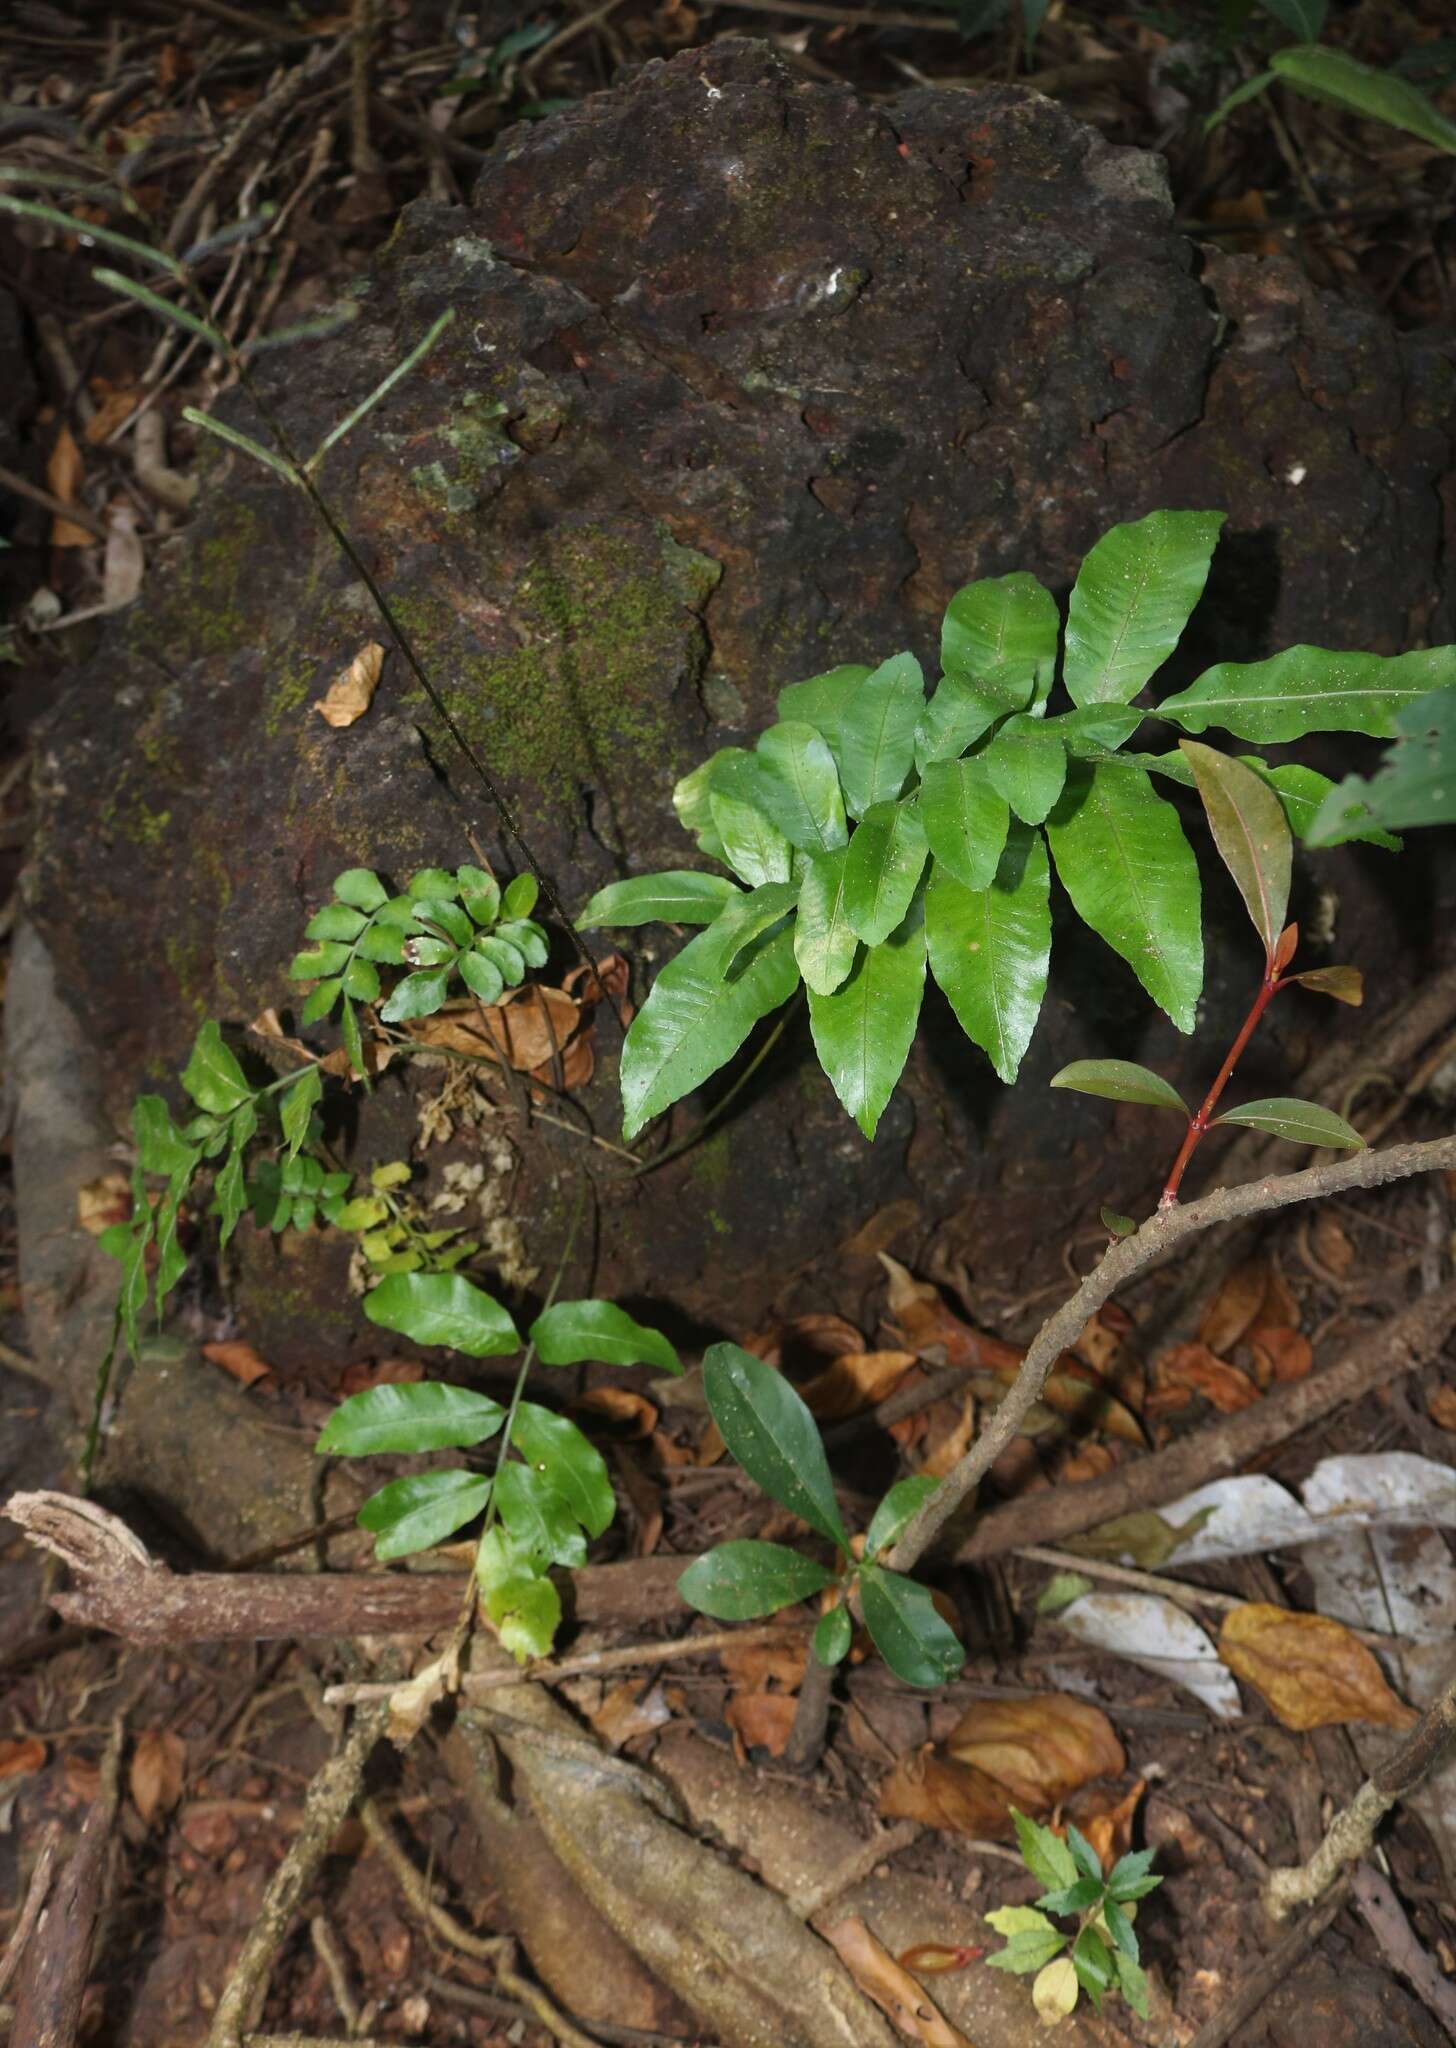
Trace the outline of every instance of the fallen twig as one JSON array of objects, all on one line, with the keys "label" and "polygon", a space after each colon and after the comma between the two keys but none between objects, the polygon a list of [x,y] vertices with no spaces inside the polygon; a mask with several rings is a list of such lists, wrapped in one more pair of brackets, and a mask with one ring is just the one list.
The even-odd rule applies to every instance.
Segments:
[{"label": "fallen twig", "polygon": [[1173,1206],[1150,1217],[1133,1236],[1114,1243],[1075,1293],[1041,1325],[1011,1387],[974,1443],[908,1525],[887,1562],[895,1569],[906,1572],[924,1554],[1020,1429],[1062,1353],[1073,1345],[1092,1315],[1125,1283],[1170,1247],[1216,1225],[1355,1188],[1375,1187],[1425,1171],[1456,1167],[1456,1137],[1357,1153],[1348,1159],[1295,1174],[1216,1191],[1193,1204]]},{"label": "fallen twig", "polygon": [[[723,1649],[799,1640],[807,1630],[782,1622],[755,1628],[736,1628],[692,1634],[664,1643],[629,1645],[618,1649],[586,1651],[560,1660],[534,1663],[524,1667],[509,1663],[493,1669],[475,1670],[462,1676],[458,1689],[463,1698],[481,1697],[500,1688],[649,1667]],[[324,1704],[335,1706],[389,1698],[400,1688],[398,1683],[342,1683],[326,1689]]]},{"label": "fallen twig", "polygon": [[123,1726],[118,1718],[102,1761],[98,1791],[88,1810],[77,1845],[52,1892],[42,1900],[31,1937],[20,1958],[11,2039],[18,2048],[66,2047],[77,2039],[99,1917],[105,1900],[113,1825],[119,1798],[119,1768]]},{"label": "fallen twig", "polygon": [[4,1995],[26,1950],[49,1891],[60,1840],[59,1824],[53,1822],[49,1825],[38,1852],[24,1900],[0,1963],[0,1998]]},{"label": "fallen twig", "polygon": [[1263,1893],[1266,1909],[1275,1920],[1282,1919],[1297,1906],[1318,1899],[1347,1866],[1358,1861],[1372,1848],[1377,1826],[1392,1806],[1424,1781],[1456,1739],[1456,1680],[1455,1676],[1427,1707],[1414,1727],[1357,1792],[1353,1800],[1334,1816],[1318,1849],[1303,1865],[1273,1871]]},{"label": "fallen twig", "polygon": [[266,1992],[269,1975],[293,1915],[327,1854],[358,1792],[366,1764],[384,1730],[386,1710],[380,1705],[361,1709],[342,1748],[324,1764],[309,1785],[301,1828],[270,1882],[264,1899],[217,2005],[206,2048],[240,2048]]}]

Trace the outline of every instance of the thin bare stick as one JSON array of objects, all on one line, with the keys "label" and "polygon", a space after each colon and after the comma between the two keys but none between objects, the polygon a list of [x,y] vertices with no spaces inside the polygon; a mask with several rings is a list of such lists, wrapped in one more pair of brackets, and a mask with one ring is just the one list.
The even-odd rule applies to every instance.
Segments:
[{"label": "thin bare stick", "polygon": [[33,502],[54,515],[82,528],[100,540],[108,539],[108,529],[104,523],[83,506],[68,503],[42,487],[6,468],[0,466],[0,486]]},{"label": "thin bare stick", "polygon": [[381,1704],[362,1708],[342,1748],[318,1771],[308,1788],[300,1830],[272,1879],[215,2011],[206,2048],[243,2048],[244,2038],[265,1993],[272,1965],[286,1935],[290,1920],[323,1862],[357,1794],[368,1759],[384,1731],[386,1710]]},{"label": "thin bare stick", "polygon": [[1017,1433],[1063,1352],[1072,1346],[1093,1314],[1125,1283],[1171,1246],[1216,1225],[1358,1188],[1376,1187],[1426,1171],[1456,1168],[1456,1137],[1357,1153],[1350,1158],[1294,1174],[1216,1191],[1196,1203],[1162,1209],[1146,1220],[1133,1236],[1116,1241],[1068,1301],[1047,1319],[1028,1350],[1012,1386],[973,1445],[911,1521],[887,1562],[896,1570],[906,1571],[923,1555]]},{"label": "thin bare stick", "polygon": [[0,1998],[5,1993],[26,1950],[50,1888],[60,1840],[60,1825],[52,1821],[48,1826],[35,1861],[26,1895],[0,1963]]},{"label": "thin bare stick", "polygon": [[1317,1900],[1350,1864],[1357,1862],[1370,1850],[1381,1819],[1399,1799],[1417,1787],[1440,1762],[1456,1738],[1456,1680],[1455,1676],[1425,1710],[1406,1738],[1364,1783],[1348,1805],[1335,1814],[1317,1851],[1301,1866],[1273,1870],[1263,1893],[1265,1908],[1275,1920],[1284,1919],[1296,1906]]},{"label": "thin bare stick", "polygon": [[[1188,1608],[1205,1607],[1229,1612],[1249,1604],[1243,1597],[1075,1553],[1037,1545],[1020,1546],[1015,1555],[1066,1572],[1075,1572],[1169,1600]],[[1396,1649],[1400,1639],[1392,1635],[1353,1628],[1349,1632],[1361,1641],[1380,1649]]]},{"label": "thin bare stick", "polygon": [[[586,1652],[560,1660],[467,1673],[461,1679],[460,1694],[467,1699],[482,1697],[498,1689],[532,1683],[550,1683],[567,1678],[598,1675],[658,1665],[727,1648],[796,1641],[803,1636],[804,1627],[780,1623],[751,1629],[735,1628],[693,1634],[665,1643],[626,1646],[617,1650]],[[338,1706],[390,1698],[398,1689],[398,1684],[344,1683],[329,1687],[324,1694],[325,1705]]]}]

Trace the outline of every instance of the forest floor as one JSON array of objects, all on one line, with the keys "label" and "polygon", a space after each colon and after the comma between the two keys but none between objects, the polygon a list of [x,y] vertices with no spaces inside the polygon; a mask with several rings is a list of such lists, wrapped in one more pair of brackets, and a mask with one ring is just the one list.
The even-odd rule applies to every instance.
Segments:
[{"label": "forest floor", "polygon": [[[77,171],[97,155],[121,163],[148,231],[202,237],[283,176],[290,202],[276,232],[219,253],[212,317],[238,340],[321,313],[368,264],[410,198],[460,200],[498,135],[610,83],[624,68],[736,31],[766,35],[802,75],[885,96],[925,83],[1031,82],[1116,141],[1165,153],[1181,224],[1226,248],[1292,254],[1315,281],[1417,327],[1453,321],[1456,159],[1421,140],[1284,94],[1248,103],[1208,135],[1203,120],[1279,38],[1258,9],[1051,6],[1028,52],[1017,7],[857,9],[804,0],[377,6],[291,6],[15,0],[1,56],[7,162]],[[967,1671],[930,1704],[865,1663],[849,1671],[808,1800],[879,1856],[928,1879],[958,1916],[1029,1901],[1038,1889],[1006,1845],[1008,1806],[1038,1797],[1105,1847],[1155,1846],[1166,1881],[1142,1921],[1155,1994],[1149,2026],[1112,2007],[1084,2039],[1379,2046],[1444,2038],[1433,2009],[1409,1989],[1420,1958],[1456,1986],[1456,1916],[1431,1818],[1402,1807],[1382,1835],[1380,1865],[1404,1911],[1382,1917],[1350,1903],[1295,1956],[1279,1949],[1258,1902],[1269,1868],[1304,1858],[1367,1773],[1370,1722],[1401,1725],[1399,1662],[1338,1674],[1359,1696],[1350,1716],[1305,1729],[1249,1687],[1218,1715],[1190,1693],[1172,1641],[1139,1638],[1140,1661],[1078,1637],[1046,1590],[1070,1569],[1115,1593],[1105,1558],[1020,1554],[955,1577]],[[38,1842],[70,1848],[121,1759],[93,1967],[77,2038],[140,2047],[198,2041],[335,1737],[321,1691],[339,1672],[320,1642],[133,1647],[47,1618],[54,1572],[13,1533],[0,1558],[0,1944],[17,1928]],[[0,280],[25,310],[24,363],[42,395],[14,459],[24,492],[0,566],[14,681],[0,734],[0,938],[9,943],[27,831],[28,732],[75,647],[45,633],[57,617],[145,598],[145,536],[185,518],[193,445],[180,408],[210,405],[226,376],[195,341],[167,336],[93,283],[87,251],[7,225],[0,233]],[[1016,1444],[993,1475],[1001,1499],[1110,1471],[1257,1403],[1364,1341],[1451,1256],[1453,1190],[1436,1178],[1379,1198],[1357,1194],[1236,1249],[1166,1339],[1171,1269],[1087,1326],[1077,1361],[1110,1405]],[[340,1830],[276,1961],[259,2024],[274,2032],[419,2042],[658,2041],[652,2027],[569,2022],[480,1940],[531,1936],[488,1875],[435,1748],[420,1742],[374,1767],[376,1804],[457,1919],[426,1915],[357,1820]],[[946,1272],[933,1328],[883,1292],[875,1263],[801,1278],[793,1317],[745,1340],[811,1390],[822,1421],[847,1420],[963,1349],[968,1385],[894,1426],[933,1471],[969,1439],[988,1389],[1092,1256],[1087,1240],[1058,1245],[1038,1298],[986,1299]],[[808,1650],[803,1626],[765,1640],[565,1682],[565,1697],[611,1752],[647,1763],[689,1730],[762,1783],[798,1786],[780,1767]],[[635,1557],[690,1553],[730,1536],[783,1534],[783,1520],[723,1457],[701,1411],[640,1396],[622,1407],[613,1460]],[[1448,1468],[1456,1451],[1456,1365],[1448,1355],[1263,1451],[1253,1469],[1295,1493],[1328,1458],[1405,1456]],[[77,1446],[26,1366],[9,1180],[0,1197],[0,1480],[10,1487],[71,1484]],[[1312,1607],[1305,1567],[1253,1553],[1180,1565],[1168,1522],[1150,1515],[1136,1534],[1140,1564],[1215,1639],[1230,1612]],[[1365,0],[1337,13],[1334,40],[1436,93],[1455,112],[1456,44],[1442,0],[1397,7]],[[1390,1650],[1396,1621],[1370,1623],[1370,1606],[1452,1598],[1430,1549],[1386,1537],[1347,1612],[1363,1614],[1367,1650]],[[1456,1061],[1450,1025],[1398,1067],[1356,1085],[1390,1109],[1394,1137],[1427,1135],[1450,1111],[1422,1093]],[[139,406],[165,413],[175,511],[139,490],[131,429]],[[279,123],[249,123],[281,69],[334,52]],[[325,1411],[272,1385],[265,1370],[248,1393],[286,1431],[312,1431]],[[1067,1697],[1098,1711],[1038,1786]],[[1219,2031],[1236,1991],[1256,1979],[1266,1994],[1251,2018]],[[886,1450],[872,1417],[858,1440],[868,1475]],[[1305,1676],[1309,1718],[1331,1674]],[[933,1919],[917,1941],[950,1940]]]}]

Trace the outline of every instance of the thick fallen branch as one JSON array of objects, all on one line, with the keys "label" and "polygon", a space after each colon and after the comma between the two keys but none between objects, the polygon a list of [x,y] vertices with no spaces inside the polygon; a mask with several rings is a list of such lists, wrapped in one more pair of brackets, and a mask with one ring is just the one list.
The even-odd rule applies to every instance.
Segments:
[{"label": "thick fallen branch", "polygon": [[123,1728],[117,1721],[103,1758],[98,1791],[86,1814],[77,1845],[58,1881],[42,1902],[31,1935],[20,1957],[11,2040],[20,2048],[68,2048],[79,2036],[84,1994],[89,1981],[97,1927],[107,1897],[114,1825],[119,1798],[119,1769]]},{"label": "thick fallen branch", "polygon": [[[462,1573],[176,1573],[155,1561],[123,1521],[94,1503],[52,1491],[15,1494],[3,1510],[31,1539],[65,1561],[77,1583],[51,1601],[66,1618],[137,1642],[176,1643],[189,1640],[339,1638],[363,1635],[421,1637],[451,1628],[458,1616],[467,1580]],[[642,1624],[684,1607],[675,1584],[688,1559],[663,1557],[580,1569],[561,1578],[566,1611],[575,1621],[605,1625]]]},{"label": "thick fallen branch", "polygon": [[[1357,1188],[1370,1188],[1430,1170],[1456,1168],[1456,1137],[1356,1154],[1351,1158],[1295,1174],[1216,1191],[1191,1205],[1171,1207],[1150,1217],[1132,1237],[1117,1241],[1069,1300],[1046,1320],[1027,1352],[1014,1383],[974,1443],[910,1523],[886,1562],[905,1572],[927,1551],[1019,1430],[1061,1355],[1074,1344],[1092,1315],[1125,1283],[1176,1244],[1216,1225]],[[1068,1532],[1043,1524],[1039,1533],[1044,1537]]]},{"label": "thick fallen branch", "polygon": [[1456,1737],[1456,1681],[1455,1677],[1427,1707],[1409,1734],[1361,1787],[1351,1802],[1334,1816],[1320,1846],[1303,1866],[1273,1870],[1264,1891],[1265,1908],[1275,1920],[1285,1918],[1296,1906],[1317,1900],[1350,1864],[1357,1862],[1370,1850],[1380,1821],[1397,1801],[1420,1785],[1447,1753]]}]

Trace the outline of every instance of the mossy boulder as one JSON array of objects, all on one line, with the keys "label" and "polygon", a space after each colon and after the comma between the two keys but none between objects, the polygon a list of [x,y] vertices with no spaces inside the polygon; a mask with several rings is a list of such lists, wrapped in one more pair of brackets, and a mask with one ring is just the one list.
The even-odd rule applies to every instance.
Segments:
[{"label": "mossy boulder", "polygon": [[[674,779],[716,746],[750,738],[787,680],[910,645],[932,666],[944,603],[969,578],[1027,567],[1064,591],[1085,548],[1111,523],[1166,505],[1225,508],[1227,534],[1186,658],[1248,657],[1300,639],[1389,650],[1453,635],[1441,492],[1452,490],[1450,354],[1311,290],[1285,262],[1199,254],[1174,231],[1164,171],[1019,87],[913,92],[878,106],[794,77],[762,46],[728,39],[682,56],[497,144],[469,206],[407,208],[343,339],[264,359],[267,393],[306,450],[451,307],[457,317],[433,353],[325,460],[320,481],[466,737],[517,810],[528,841],[568,905],[613,877],[692,859],[669,803]],[[113,1103],[173,1072],[200,1017],[245,1021],[291,999],[283,968],[336,870],[363,862],[401,882],[417,864],[470,859],[470,834],[507,873],[520,865],[489,798],[395,651],[365,718],[336,732],[314,710],[329,681],[380,628],[364,584],[286,485],[229,452],[210,452],[192,526],[151,561],[144,594],[66,691],[39,745],[39,829],[28,900],[102,1060]],[[516,1196],[533,1255],[545,1264],[579,1169],[602,1194],[597,1282],[741,1328],[798,1271],[887,1205],[915,1200],[932,1219],[958,1208],[986,1237],[1046,1230],[1046,1194],[1086,1182],[1106,1121],[1045,1097],[1053,1066],[1090,1049],[1132,1053],[1126,1018],[1143,1010],[1122,964],[1074,941],[1018,1091],[1004,1092],[935,1004],[903,1090],[870,1147],[841,1115],[792,1027],[710,1146],[636,1180],[609,1154],[541,1122],[515,1134],[523,1169]],[[615,1140],[614,1042],[604,1021],[587,1112]],[[653,930],[632,946],[639,986],[675,941]],[[1144,1057],[1187,1062],[1184,1043],[1150,1020]],[[352,1137],[359,1157],[381,1156],[365,1101]]]}]

